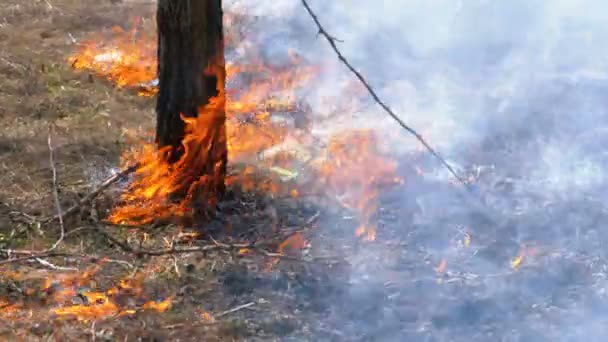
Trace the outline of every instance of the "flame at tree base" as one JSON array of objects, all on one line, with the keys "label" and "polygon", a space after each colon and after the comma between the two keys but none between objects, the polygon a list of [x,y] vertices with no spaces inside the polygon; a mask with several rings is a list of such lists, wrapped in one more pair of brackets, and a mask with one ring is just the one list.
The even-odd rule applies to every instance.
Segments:
[{"label": "flame at tree base", "polygon": [[[268,151],[282,149],[293,133],[282,121],[297,120],[299,115],[312,116],[309,108],[300,108],[298,92],[311,86],[321,73],[319,66],[311,65],[287,48],[289,63],[278,65],[266,64],[255,44],[249,44],[235,32],[241,32],[242,20],[228,20],[226,50],[239,51],[237,60],[226,63],[226,77],[231,85],[208,105],[199,109],[197,118],[184,118],[186,135],[181,147],[182,157],[172,164],[170,157],[176,152],[168,148],[157,149],[154,143],[143,143],[123,157],[124,166],[139,165],[131,183],[121,196],[121,201],[113,210],[108,220],[114,224],[137,225],[176,220],[187,223],[217,202],[217,189],[221,189],[225,163],[209,163],[209,160],[221,160],[219,154],[227,152],[215,149],[226,141],[231,160],[239,162],[256,158],[255,164],[247,163],[246,171],[227,180],[229,184],[242,187],[245,191],[254,189],[275,194],[284,190],[293,197],[313,192],[330,195],[340,204],[353,211],[360,222],[354,233],[366,240],[374,240],[376,232],[375,218],[380,192],[384,187],[402,183],[396,176],[396,163],[379,152],[376,146],[378,142],[372,130],[355,130],[339,133],[330,139],[329,146],[320,157],[315,146],[296,146],[307,158],[294,157],[298,162],[265,159]],[[155,83],[157,64],[155,31],[140,29],[136,26],[130,32],[116,27],[110,39],[98,36],[84,43],[81,49],[67,60],[75,69],[92,71],[96,75],[108,79],[118,86],[138,89],[143,97],[158,93]],[[276,170],[277,166],[298,180],[299,187],[287,186],[281,182],[257,182],[253,180],[259,170]],[[354,101],[344,104],[332,103],[329,97],[327,105],[336,112],[348,116],[357,106],[361,94],[351,85],[343,89],[351,94]],[[312,183],[301,184],[298,174],[311,173]],[[240,14],[230,13],[227,18],[241,18]],[[306,164],[305,171],[292,165]],[[226,116],[225,127],[217,122]],[[219,108],[224,106],[225,112],[220,113]]]},{"label": "flame at tree base", "polygon": [[172,147],[164,147],[157,151],[155,144],[145,144],[142,149],[125,158],[129,164],[141,165],[135,173],[133,180],[121,197],[122,203],[114,209],[108,220],[116,224],[138,225],[150,223],[154,221],[166,221],[174,218],[189,219],[199,210],[206,210],[215,205],[224,187],[225,165],[226,160],[225,99],[223,92],[210,100],[209,104],[200,107],[198,116],[194,118],[181,117],[185,124],[185,136],[182,142],[183,149],[177,162],[170,162],[174,152]]}]

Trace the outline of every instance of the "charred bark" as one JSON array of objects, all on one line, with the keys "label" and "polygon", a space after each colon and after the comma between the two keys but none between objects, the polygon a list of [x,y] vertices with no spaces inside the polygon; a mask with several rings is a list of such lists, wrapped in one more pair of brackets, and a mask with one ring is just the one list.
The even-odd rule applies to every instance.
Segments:
[{"label": "charred bark", "polygon": [[185,125],[180,116],[195,117],[199,115],[213,115],[208,132],[211,143],[208,151],[187,151],[205,159],[202,168],[200,158],[194,162],[197,166],[191,168],[186,164],[186,172],[200,173],[192,176],[195,183],[198,178],[206,176],[212,177],[215,184],[212,191],[219,195],[224,191],[224,181],[227,156],[225,125],[225,112],[223,101],[220,110],[213,113],[202,112],[198,109],[210,102],[213,97],[223,96],[225,78],[222,0],[158,0],[157,15],[158,37],[158,67],[159,89],[156,109],[157,117],[156,140],[159,148],[169,147],[169,162],[175,162],[185,154],[182,144],[185,134]]}]

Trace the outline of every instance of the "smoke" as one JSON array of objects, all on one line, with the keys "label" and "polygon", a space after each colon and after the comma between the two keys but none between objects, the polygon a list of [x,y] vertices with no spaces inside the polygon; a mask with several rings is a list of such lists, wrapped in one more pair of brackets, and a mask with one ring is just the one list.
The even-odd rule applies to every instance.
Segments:
[{"label": "smoke", "polygon": [[[411,201],[416,203],[412,220],[394,233],[411,248],[409,262],[428,254],[434,263],[442,256],[459,276],[459,285],[442,287],[427,279],[399,287],[392,296],[421,305],[417,318],[406,324],[383,304],[385,325],[376,325],[377,331],[351,317],[342,321],[346,333],[371,335],[392,332],[393,336],[374,335],[381,340],[461,340],[555,341],[602,340],[608,311],[606,299],[605,246],[608,237],[602,231],[605,215],[607,156],[604,147],[608,131],[608,3],[598,0],[510,1],[466,0],[309,1],[327,31],[340,40],[337,46],[403,120],[423,134],[431,144],[462,171],[478,168],[476,184],[485,203],[507,216],[508,224],[496,227],[461,213],[469,208],[446,183],[447,173],[434,163],[424,179],[410,178],[400,202],[400,211],[410,211]],[[387,149],[405,165],[420,145],[368,99],[360,102],[356,110],[330,122],[323,120],[331,112],[329,104],[349,102],[355,96],[344,91],[353,78],[319,35],[299,0],[276,0],[268,2],[245,0],[232,3],[263,19],[251,36],[271,55],[287,46],[322,68],[323,73],[311,89],[302,94],[317,116],[315,131],[323,137],[345,127],[374,128],[382,135]],[[359,305],[371,283],[383,283],[387,269],[382,269],[377,250],[369,249],[352,256],[359,269],[352,272],[353,291]],[[525,243],[538,244],[543,261],[532,270],[510,271],[509,261]],[[450,243],[463,237],[454,226],[466,227],[479,242],[466,256]],[[366,270],[367,262],[376,263],[373,271]],[[391,319],[401,322],[399,327],[390,326]]]}]

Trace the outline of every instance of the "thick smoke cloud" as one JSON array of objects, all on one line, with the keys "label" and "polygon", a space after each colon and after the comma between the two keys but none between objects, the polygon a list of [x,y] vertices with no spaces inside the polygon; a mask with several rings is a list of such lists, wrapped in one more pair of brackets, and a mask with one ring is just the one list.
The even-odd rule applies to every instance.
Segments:
[{"label": "thick smoke cloud", "polygon": [[[608,330],[602,324],[608,311],[605,290],[605,249],[608,238],[604,231],[607,156],[604,147],[608,140],[608,2],[589,0],[524,0],[502,1],[475,0],[309,1],[325,28],[337,38],[342,52],[364,75],[402,119],[422,133],[444,155],[461,170],[478,168],[481,175],[476,182],[485,203],[504,214],[509,223],[499,227],[480,228],[484,225],[472,219],[451,218],[444,212],[456,213],[468,204],[451,200],[452,190],[425,189],[433,193],[415,193],[416,183],[404,196],[414,197],[419,208],[412,225],[403,229],[404,240],[419,234],[416,248],[438,253],[455,263],[462,262],[453,250],[437,241],[447,234],[429,230],[446,228],[439,218],[472,226],[473,235],[493,236],[493,244],[481,246],[462,268],[478,277],[463,302],[446,300],[443,292],[423,303],[428,309],[433,328],[418,322],[415,334],[397,333],[394,340],[425,340],[427,329],[443,329],[445,336],[436,335],[428,340],[486,340],[481,323],[496,320],[511,333],[504,341],[601,340]],[[334,101],[349,101],[354,95],[344,92],[344,84],[353,78],[339,63],[325,41],[316,35],[315,27],[298,0],[250,1],[237,2],[270,23],[251,35],[271,55],[287,46],[325,68],[319,80],[304,95],[319,118],[328,112],[326,97],[333,97]],[[330,125],[320,120],[315,129],[322,134],[345,127],[376,128],[382,135],[389,151],[403,162],[420,146],[368,99],[354,117],[341,118]],[[509,259],[515,255],[520,245],[534,240],[551,254],[544,268],[508,278],[497,276],[509,271]],[[439,319],[458,321],[460,316],[474,316],[470,335],[454,336],[450,323],[436,324]],[[353,257],[360,265],[378,258],[371,252]],[[426,176],[446,180],[447,174],[438,166]],[[353,273],[353,284],[364,284],[370,274]],[[370,284],[353,286],[355,293]],[[383,273],[376,270],[374,276],[381,279]]]},{"label": "thick smoke cloud", "polygon": [[[462,146],[514,124],[530,126],[540,125],[544,132],[561,127],[547,127],[545,121],[593,121],[602,105],[597,93],[563,97],[568,88],[595,84],[605,78],[607,46],[601,42],[607,32],[605,4],[599,1],[554,1],[548,2],[519,0],[506,2],[488,1],[384,1],[380,2],[338,1],[310,1],[328,30],[343,42],[340,47],[348,57],[382,93],[394,109],[408,122],[422,131],[447,154],[455,154]],[[273,24],[256,37],[266,37],[264,48],[281,50],[287,45],[311,59],[329,65],[338,64],[325,42],[316,38],[314,27],[298,0],[280,0],[266,3],[243,1],[236,2],[262,18],[274,18]],[[325,70],[323,80],[309,96],[311,102],[327,96],[340,96],[338,84],[349,76],[341,66]],[[357,124],[369,125],[385,117],[376,107],[370,106]],[[530,112],[546,106],[546,101],[551,101],[560,112],[554,115],[538,114],[528,117]],[[386,127],[394,126],[389,119],[383,121]],[[315,112],[324,113],[320,103]],[[270,37],[282,37],[274,42]],[[589,128],[578,122],[579,128]],[[413,141],[409,140],[411,148],[415,148]],[[562,106],[555,101],[565,102]]]},{"label": "thick smoke cloud", "polygon": [[[593,155],[603,130],[598,124],[605,118],[604,82],[608,79],[608,45],[603,43],[608,33],[608,5],[600,1],[442,1],[368,1],[310,1],[329,32],[344,42],[338,45],[349,59],[381,93],[386,100],[404,120],[425,134],[432,143],[458,164],[476,162],[473,149],[496,149],[490,146],[497,136],[503,137],[501,152],[509,152],[509,156],[494,156],[493,163],[520,163],[529,181],[536,181],[558,192],[571,188],[594,188],[603,181],[601,156]],[[286,44],[312,60],[335,67],[325,69],[321,80],[307,95],[317,114],[326,111],[319,99],[329,96],[348,100],[349,94],[342,93],[339,84],[350,77],[322,39],[317,39],[313,24],[297,0],[280,0],[262,4],[239,1],[259,16],[275,19],[275,24],[260,37],[274,33],[283,37],[278,41],[267,40],[265,46],[283,48]],[[415,141],[399,130],[377,107],[369,104],[350,125],[381,128],[403,144],[393,144],[393,153],[408,152],[418,147]]]}]

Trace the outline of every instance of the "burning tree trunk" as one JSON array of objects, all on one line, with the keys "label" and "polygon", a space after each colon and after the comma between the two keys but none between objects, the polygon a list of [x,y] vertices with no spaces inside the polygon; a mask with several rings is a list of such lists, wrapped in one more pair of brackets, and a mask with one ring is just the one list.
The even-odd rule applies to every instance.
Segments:
[{"label": "burning tree trunk", "polygon": [[224,191],[224,181],[227,159],[227,146],[225,128],[225,96],[224,89],[225,77],[222,0],[158,0],[157,14],[158,32],[158,66],[159,90],[156,109],[157,115],[156,141],[165,157],[180,169],[181,188],[176,191],[192,195],[193,186],[203,186],[215,196],[221,195]]}]

